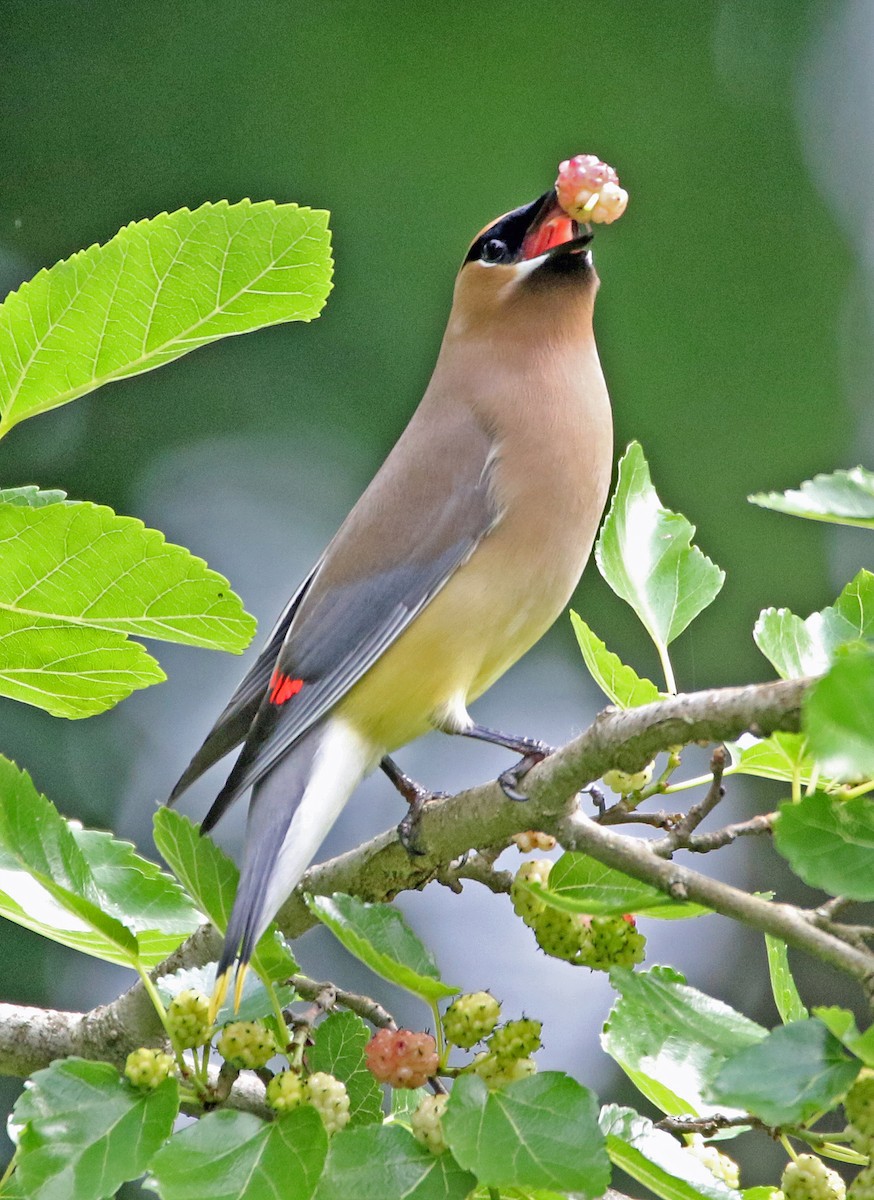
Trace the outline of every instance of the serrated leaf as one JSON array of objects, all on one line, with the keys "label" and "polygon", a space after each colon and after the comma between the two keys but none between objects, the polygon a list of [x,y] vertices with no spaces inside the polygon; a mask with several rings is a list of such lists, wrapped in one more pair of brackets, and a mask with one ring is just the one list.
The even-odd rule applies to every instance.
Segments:
[{"label": "serrated leaf", "polygon": [[0,623],[0,695],[44,709],[54,716],[76,719],[95,715],[112,707],[134,690],[162,682],[166,677],[159,665],[139,643],[129,641],[126,636],[108,631],[76,626],[46,618],[32,618],[25,615],[5,612]]},{"label": "serrated leaf", "polygon": [[710,911],[702,906],[673,900],[665,893],[603,864],[580,852],[566,852],[553,865],[550,871],[548,888],[526,884],[519,880],[519,885],[553,907],[566,911],[596,915],[616,915],[633,914],[664,919],[676,919],[705,915]]},{"label": "serrated leaf", "polygon": [[157,1089],[145,1093],[130,1087],[110,1064],[68,1058],[36,1073],[15,1105],[13,1120],[23,1126],[19,1135],[16,1171],[24,1193],[33,1200],[98,1200],[115,1195],[121,1184],[142,1175],[153,1153],[170,1133],[179,1108],[177,1081],[166,1079]]},{"label": "serrated leaf", "polygon": [[410,1128],[410,1117],[425,1097],[431,1093],[425,1088],[389,1088],[389,1101],[391,1120],[396,1120],[407,1128]]},{"label": "serrated leaf", "polygon": [[632,441],[620,463],[617,486],[595,550],[596,561],[601,573],[612,589],[634,609],[662,655],[668,646],[717,595],[724,581],[724,572],[690,542],[696,529],[686,518],[665,508],[654,490],[641,446]]},{"label": "serrated leaf", "polygon": [[[216,1026],[222,1026],[225,1022],[263,1020],[272,1018],[275,1012],[274,1003],[263,982],[251,971],[244,976],[239,1007],[234,1007],[234,996],[228,995],[216,1015]],[[163,975],[155,982],[158,992],[165,1006],[182,991],[192,988],[208,998],[213,994],[215,982],[217,963],[212,962],[201,967],[181,969],[172,973]],[[274,984],[273,988],[277,1002],[283,1009],[295,999],[294,989],[290,985]]]},{"label": "serrated leaf", "polygon": [[611,982],[620,994],[609,1015],[600,1041],[604,1049],[618,1063],[643,1094],[666,1114],[707,1116],[717,1111],[706,1099],[711,1079],[727,1059],[738,1051],[758,1044],[768,1035],[765,1029],[725,1004],[677,980],[674,974],[659,967],[641,973],[615,967],[610,973]]},{"label": "serrated leaf", "polygon": [[805,1019],[809,1014],[801,999],[790,968],[788,957],[788,948],[785,942],[771,934],[765,934],[766,951],[772,992],[778,1012],[784,1024]]},{"label": "serrated leaf", "polygon": [[153,369],[215,339],[290,320],[310,320],[318,315],[330,289],[331,263],[327,213],[292,204],[208,202],[193,212],[185,208],[124,226],[106,245],[91,247],[40,273],[0,304],[0,433],[26,418],[59,406],[114,380]]},{"label": "serrated leaf", "polygon": [[736,742],[726,743],[732,758],[731,773],[748,775],[802,785],[806,785],[817,772],[815,761],[807,752],[807,737],[802,734],[777,732],[764,739],[757,739],[749,735],[744,735]]},{"label": "serrated leaf", "polygon": [[182,941],[199,927],[203,919],[174,878],[160,869],[157,865],[137,854],[132,844],[115,838],[109,833],[72,826],[71,831],[74,840],[82,852],[100,895],[100,902],[105,911],[123,923],[137,934],[140,962],[148,969],[163,961]]},{"label": "serrated leaf", "polygon": [[[198,828],[186,817],[164,806],[154,816],[154,838],[156,846],[197,906],[212,922],[221,933],[225,932],[239,881],[239,870],[209,837],[201,836]],[[297,971],[297,964],[277,934],[275,925],[271,925],[259,941],[251,961],[253,967],[261,978],[275,983],[285,980]]]},{"label": "serrated leaf", "polygon": [[474,1075],[461,1076],[455,1083],[442,1119],[443,1132],[454,1158],[487,1186],[550,1188],[592,1198],[602,1196],[611,1178],[604,1137],[598,1125],[598,1108],[593,1094],[566,1074],[551,1071],[540,1073],[512,1083],[500,1091],[490,1092],[483,1080]]},{"label": "serrated leaf", "polygon": [[754,1047],[740,1051],[723,1064],[711,1083],[711,1097],[717,1102],[739,1107],[757,1116],[768,1124],[776,1126],[803,1121],[831,1108],[848,1089],[862,1066],[858,1059],[851,1059],[839,1042],[819,1019],[796,1021],[776,1029]]},{"label": "serrated leaf", "polygon": [[802,483],[800,489],[750,495],[747,500],[758,506],[810,519],[848,525],[874,528],[874,474],[860,466],[847,471],[839,470],[829,474],[822,474]]},{"label": "serrated leaf", "polygon": [[208,1114],[187,1128],[176,1133],[149,1163],[151,1175],[146,1185],[156,1191],[163,1200],[232,1200],[278,1200],[279,1195],[309,1200],[320,1178],[328,1147],[328,1138],[320,1116],[308,1104],[268,1123],[249,1113],[221,1110]]},{"label": "serrated leaf", "polygon": [[655,1128],[652,1122],[636,1113],[633,1109],[610,1105],[601,1110],[600,1127],[605,1136],[608,1154],[614,1164],[664,1200],[740,1200],[739,1193],[720,1180],[701,1162],[684,1148],[670,1134]]},{"label": "serrated leaf", "polygon": [[756,623],[753,634],[757,645],[782,678],[795,678],[824,673],[834,660],[836,649],[846,643],[874,637],[874,574],[862,569],[841,592],[834,605],[812,614],[804,620],[784,608],[763,610]]},{"label": "serrated leaf", "polygon": [[648,679],[639,677],[633,669],[625,664],[613,653],[607,649],[605,643],[598,638],[584,621],[572,610],[570,614],[572,625],[586,665],[592,677],[612,703],[622,708],[631,708],[658,700],[661,694],[655,684]]},{"label": "serrated leaf", "polygon": [[823,678],[816,682],[806,696],[803,707],[803,719],[811,750],[824,772],[829,778],[853,782],[874,778],[874,648],[852,647],[840,652],[834,664]]},{"label": "serrated leaf", "polygon": [[365,1065],[364,1050],[370,1038],[370,1030],[356,1013],[347,1011],[330,1014],[316,1029],[314,1045],[308,1050],[307,1056],[310,1070],[323,1071],[333,1075],[345,1083],[350,1102],[350,1126],[382,1122],[383,1089]]},{"label": "serrated leaf", "polygon": [[37,485],[23,485],[25,486],[0,489],[0,504],[8,504],[20,506],[39,507],[49,504],[59,503],[66,500],[66,492],[59,490],[40,490]]},{"label": "serrated leaf", "polygon": [[401,913],[389,904],[367,903],[341,892],[330,896],[307,896],[307,902],[311,910],[334,934],[345,948],[383,978],[409,991],[430,1003],[458,993],[459,988],[443,983],[432,955],[409,926]]},{"label": "serrated leaf", "polygon": [[789,863],[795,873],[806,883],[830,893],[861,901],[874,900],[874,803],[868,795],[846,800],[817,792],[803,798],[797,803],[786,802],[780,805],[778,818],[774,825],[774,841],[777,850]]},{"label": "serrated leaf", "polygon": [[81,626],[211,648],[241,652],[254,634],[255,620],[247,613],[225,579],[183,547],[166,542],[163,534],[130,517],[118,516],[110,508],[78,501],[35,508],[0,504],[0,633],[6,614]]},{"label": "serrated leaf", "polygon": [[449,1153],[435,1155],[417,1142],[407,1130],[397,1124],[365,1126],[341,1131],[332,1137],[324,1174],[316,1194],[316,1200],[447,1200],[467,1200],[477,1180],[461,1168]]},{"label": "serrated leaf", "polygon": [[99,888],[86,857],[67,824],[47,798],[37,791],[28,774],[0,755],[0,915],[50,939],[107,961],[134,968],[139,958],[138,940],[132,931],[109,911],[111,905]]}]

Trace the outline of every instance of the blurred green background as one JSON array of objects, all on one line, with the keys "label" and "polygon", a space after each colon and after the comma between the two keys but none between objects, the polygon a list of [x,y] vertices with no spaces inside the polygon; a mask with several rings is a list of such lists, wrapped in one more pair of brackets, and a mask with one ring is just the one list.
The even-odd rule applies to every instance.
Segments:
[{"label": "blurred green background", "polygon": [[[723,594],[676,646],[675,668],[684,689],[770,677],[749,633],[760,607],[783,603],[804,614],[828,601],[871,552],[868,541],[752,508],[744,497],[872,457],[869,389],[871,129],[874,8],[863,0],[605,0],[589,6],[484,0],[476,5],[277,0],[123,4],[116,0],[1,0],[0,16],[0,293],[82,246],[107,239],[128,220],[224,197],[296,201],[332,210],[337,282],[323,317],[313,325],[279,327],[209,347],[152,374],[119,383],[17,430],[0,447],[0,480],[58,487],[152,521],[226,572],[256,615],[268,622],[396,438],[429,377],[463,250],[487,220],[545,191],[561,157],[593,151],[615,165],[632,199],[623,221],[597,235],[599,345],[615,408],[618,448],[634,437],[642,441],[663,500],[698,524],[698,542],[729,574]],[[88,724],[68,725],[2,700],[3,751],[16,758],[65,812],[147,841],[151,808],[178,775],[241,670],[202,651],[159,651],[171,682]],[[102,993],[86,963],[4,925],[5,999],[77,1005],[112,996],[125,981],[108,975]],[[654,674],[658,665],[634,619],[590,569],[575,601],[590,623],[625,659]],[[547,638],[540,663],[566,663],[559,689],[542,680],[546,695],[573,698],[551,722],[558,737],[581,727],[599,702],[580,674],[567,621]],[[694,982],[725,981],[725,997],[752,1012],[765,1003],[762,989],[704,961]],[[838,995],[836,981],[807,973],[818,1001]],[[734,949],[762,963],[759,941],[739,938]],[[754,858],[743,870],[765,887]],[[390,796],[379,820],[398,818]],[[507,689],[524,715],[526,696]]]}]

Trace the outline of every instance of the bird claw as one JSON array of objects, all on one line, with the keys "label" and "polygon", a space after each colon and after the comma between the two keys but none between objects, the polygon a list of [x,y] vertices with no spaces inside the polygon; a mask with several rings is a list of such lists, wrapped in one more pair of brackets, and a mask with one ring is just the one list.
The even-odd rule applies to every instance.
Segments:
[{"label": "bird claw", "polygon": [[412,857],[421,857],[427,855],[427,850],[423,845],[420,839],[420,823],[422,815],[425,809],[431,802],[445,798],[448,793],[440,792],[429,792],[421,787],[409,801],[409,810],[397,827],[398,838],[405,851]]},{"label": "bird claw", "polygon": [[518,788],[522,780],[533,767],[554,752],[553,748],[544,743],[538,743],[537,748],[530,751],[513,767],[506,770],[499,775],[497,781],[501,789],[507,798],[516,802],[526,802],[529,797]]}]

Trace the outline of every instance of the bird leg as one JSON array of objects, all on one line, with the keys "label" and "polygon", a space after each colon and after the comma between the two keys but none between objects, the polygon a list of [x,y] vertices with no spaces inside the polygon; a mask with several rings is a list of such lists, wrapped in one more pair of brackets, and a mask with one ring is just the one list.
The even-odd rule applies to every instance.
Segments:
[{"label": "bird leg", "polygon": [[379,765],[393,785],[409,805],[409,810],[397,827],[398,837],[405,850],[412,856],[423,856],[426,852],[419,839],[419,826],[421,815],[428,802],[443,797],[446,793],[430,791],[409,776],[388,756],[384,756]]},{"label": "bird leg", "polygon": [[518,789],[521,781],[531,768],[554,752],[554,747],[540,740],[522,736],[507,735],[473,723],[469,728],[458,730],[459,735],[489,742],[523,755],[522,759],[514,766],[501,773],[498,778],[498,783],[505,795],[510,799],[516,801],[524,801],[528,797]]}]

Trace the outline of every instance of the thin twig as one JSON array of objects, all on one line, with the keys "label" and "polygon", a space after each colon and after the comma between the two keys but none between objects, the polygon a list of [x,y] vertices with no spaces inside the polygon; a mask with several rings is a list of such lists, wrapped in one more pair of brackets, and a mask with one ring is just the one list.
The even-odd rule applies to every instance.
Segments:
[{"label": "thin twig", "polygon": [[711,1137],[722,1129],[742,1127],[752,1127],[760,1129],[776,1137],[779,1131],[766,1124],[758,1118],[750,1114],[729,1117],[718,1113],[708,1117],[685,1117],[667,1116],[655,1123],[655,1128],[679,1135],[698,1133],[705,1137]]},{"label": "thin twig", "polygon": [[691,835],[681,848],[692,853],[706,853],[730,844],[740,837],[772,832],[773,824],[777,816],[776,812],[757,815],[745,821],[734,823],[709,833]]},{"label": "thin twig", "polygon": [[650,844],[651,853],[669,859],[677,849],[686,848],[695,830],[720,802],[725,793],[722,783],[723,775],[727,762],[727,753],[724,746],[714,748],[710,764],[712,779],[705,797],[699,802],[691,806],[685,816],[662,838]]},{"label": "thin twig", "polygon": [[317,1003],[325,1012],[336,1006],[346,1008],[378,1028],[397,1029],[397,1024],[391,1014],[379,1003],[367,996],[354,993],[338,987],[330,982],[319,982],[302,975],[293,975],[289,981],[297,993],[303,998]]}]

